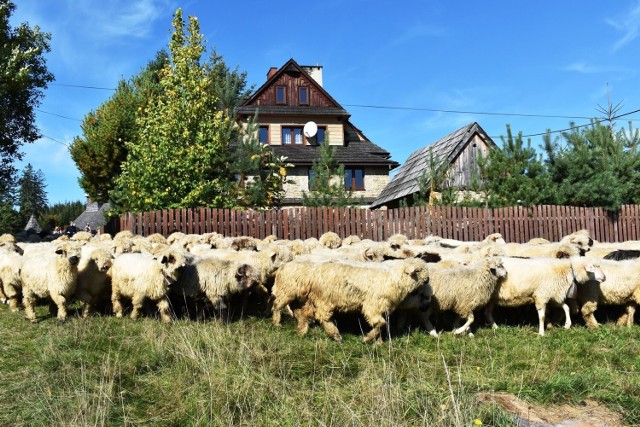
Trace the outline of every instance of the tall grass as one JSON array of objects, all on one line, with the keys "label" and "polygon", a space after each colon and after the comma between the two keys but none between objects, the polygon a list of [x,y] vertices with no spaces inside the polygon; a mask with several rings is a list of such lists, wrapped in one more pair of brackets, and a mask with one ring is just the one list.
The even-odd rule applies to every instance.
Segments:
[{"label": "tall grass", "polygon": [[546,404],[595,399],[624,414],[629,425],[640,424],[640,327],[630,329],[605,326],[594,332],[581,327],[551,330],[543,339],[537,336],[534,327],[508,327],[497,330],[480,329],[473,338],[444,335],[437,340],[418,331],[378,345],[363,345],[359,334],[345,333],[343,343],[331,342],[320,328],[313,328],[307,337],[298,337],[291,322],[277,329],[265,318],[251,318],[229,323],[214,321],[198,323],[182,319],[169,326],[148,317],[135,321],[110,317],[74,318],[59,326],[50,317],[34,325],[2,307],[0,311],[0,425],[38,425],[91,426],[123,425],[344,426],[392,425],[397,426],[471,426],[476,419],[486,425],[503,426],[514,425],[510,414],[476,400],[477,392],[511,392],[526,400]]}]

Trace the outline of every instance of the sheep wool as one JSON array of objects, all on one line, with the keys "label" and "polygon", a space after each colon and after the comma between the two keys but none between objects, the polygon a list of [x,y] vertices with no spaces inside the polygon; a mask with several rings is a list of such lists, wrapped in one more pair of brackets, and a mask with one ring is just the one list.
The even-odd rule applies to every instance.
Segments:
[{"label": "sheep wool", "polygon": [[58,246],[53,246],[43,253],[35,251],[30,255],[25,255],[20,275],[22,283],[23,303],[27,319],[35,323],[36,319],[34,308],[37,298],[50,298],[57,308],[57,318],[59,322],[65,322],[67,315],[66,305],[75,292],[77,280],[78,266],[80,255],[80,248],[74,243],[68,242]]}]

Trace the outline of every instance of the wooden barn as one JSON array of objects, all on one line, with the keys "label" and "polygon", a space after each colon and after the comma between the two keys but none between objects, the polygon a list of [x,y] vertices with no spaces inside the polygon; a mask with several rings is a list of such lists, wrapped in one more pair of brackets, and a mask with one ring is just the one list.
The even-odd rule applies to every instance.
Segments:
[{"label": "wooden barn", "polygon": [[413,204],[413,195],[420,191],[419,179],[424,173],[427,178],[427,183],[433,178],[429,175],[434,171],[439,171],[440,186],[446,188],[468,189],[477,173],[477,159],[480,152],[485,158],[489,151],[497,148],[496,144],[477,123],[474,122],[411,154],[376,200],[371,204],[371,208],[395,208],[399,206],[401,201],[405,201],[409,206]]}]

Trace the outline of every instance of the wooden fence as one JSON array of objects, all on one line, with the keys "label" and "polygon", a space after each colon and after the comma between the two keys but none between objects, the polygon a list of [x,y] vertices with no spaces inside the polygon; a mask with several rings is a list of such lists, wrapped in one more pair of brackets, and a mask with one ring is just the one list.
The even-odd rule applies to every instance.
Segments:
[{"label": "wooden fence", "polygon": [[146,236],[153,233],[159,233],[166,236],[175,231],[198,234],[215,232],[228,236],[246,235],[262,238],[272,234],[279,238],[294,239],[318,238],[327,231],[332,231],[343,237],[354,235],[376,241],[384,240],[396,233],[401,233],[414,240],[432,235],[467,241],[481,241],[486,235],[497,232],[501,233],[507,242],[525,242],[534,237],[542,237],[551,241],[557,241],[563,236],[580,229],[588,229],[594,239],[605,242],[617,242],[629,240],[640,240],[640,205],[624,205],[618,213],[611,213],[599,208],[589,208],[543,205],[532,207],[514,207],[493,209],[437,206],[433,207],[414,207],[385,210],[373,210],[357,208],[296,208],[262,211],[203,208],[163,210],[149,212],[124,214],[108,231],[129,230],[134,233]]}]

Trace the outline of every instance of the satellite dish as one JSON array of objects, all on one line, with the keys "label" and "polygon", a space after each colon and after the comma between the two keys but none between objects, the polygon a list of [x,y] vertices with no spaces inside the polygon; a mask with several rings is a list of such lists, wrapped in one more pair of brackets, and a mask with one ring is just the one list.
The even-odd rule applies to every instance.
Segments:
[{"label": "satellite dish", "polygon": [[312,121],[309,121],[304,125],[303,132],[306,138],[311,138],[317,135],[318,127],[316,123]]}]

